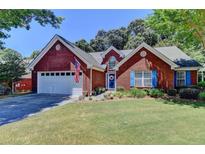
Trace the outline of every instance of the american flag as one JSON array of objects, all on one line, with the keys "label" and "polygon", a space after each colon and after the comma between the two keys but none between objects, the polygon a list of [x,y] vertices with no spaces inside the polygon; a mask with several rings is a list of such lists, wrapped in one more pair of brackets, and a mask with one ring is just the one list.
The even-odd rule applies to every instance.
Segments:
[{"label": "american flag", "polygon": [[80,78],[79,80],[80,76],[80,65],[79,61],[75,58],[74,58],[75,72],[75,74],[74,79],[76,83],[80,83],[79,82]]}]

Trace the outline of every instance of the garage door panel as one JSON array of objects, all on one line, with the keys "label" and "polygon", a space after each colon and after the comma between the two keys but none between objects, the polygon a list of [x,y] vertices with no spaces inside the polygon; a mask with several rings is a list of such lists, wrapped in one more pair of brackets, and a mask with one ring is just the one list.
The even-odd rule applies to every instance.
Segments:
[{"label": "garage door panel", "polygon": [[45,72],[39,72],[38,75],[38,93],[45,93],[62,94],[68,94],[76,96],[78,95],[82,95],[82,74],[80,77],[80,82],[78,83],[77,84],[74,80],[74,76],[69,73],[71,75],[65,75],[66,73],[65,71],[63,76],[62,76],[60,71],[59,76],[56,76],[56,74],[53,76],[47,76],[45,75],[47,72],[43,76],[40,74]]}]

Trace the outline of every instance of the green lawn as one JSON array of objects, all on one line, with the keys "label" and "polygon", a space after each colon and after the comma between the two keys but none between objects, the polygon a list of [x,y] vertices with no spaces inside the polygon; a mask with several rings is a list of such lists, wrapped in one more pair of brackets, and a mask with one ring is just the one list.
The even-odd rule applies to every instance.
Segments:
[{"label": "green lawn", "polygon": [[136,99],[134,100],[118,101],[95,103],[82,103],[68,104],[42,113],[24,120],[0,127],[0,144],[205,144],[205,108],[203,107],[195,108],[189,105],[184,105],[165,103],[161,100],[145,99]]}]

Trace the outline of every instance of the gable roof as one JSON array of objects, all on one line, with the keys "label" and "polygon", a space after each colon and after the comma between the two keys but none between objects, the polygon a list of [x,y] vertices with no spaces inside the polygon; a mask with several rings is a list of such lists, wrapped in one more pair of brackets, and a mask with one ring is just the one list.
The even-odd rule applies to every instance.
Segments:
[{"label": "gable roof", "polygon": [[101,58],[104,58],[106,54],[113,50],[119,54],[120,56],[120,57],[124,58],[124,54],[119,50],[114,47],[115,46],[110,46],[107,50],[103,52],[101,56],[103,57]]},{"label": "gable roof", "polygon": [[64,45],[79,58],[86,64],[88,68],[94,68],[98,69],[102,71],[104,71],[103,67],[101,67],[101,65],[89,54],[79,48],[72,43],[67,40],[64,38],[58,35],[55,35],[49,42],[41,51],[39,55],[30,63],[29,68],[33,69],[34,67],[40,60],[49,50],[56,42],[57,41],[59,41]]},{"label": "gable roof", "polygon": [[175,46],[172,46],[168,47],[164,47],[154,48],[170,59],[175,63],[181,67],[201,67],[202,65],[195,60],[190,57],[187,55],[185,53]]},{"label": "gable roof", "polygon": [[121,65],[123,64],[128,60],[136,53],[142,48],[143,48],[143,47],[147,49],[155,55],[164,61],[171,66],[172,69],[179,67],[177,64],[176,64],[170,59],[160,52],[154,48],[153,48],[147,44],[143,42],[143,43],[140,44],[136,49],[131,52],[121,61],[114,67],[114,69],[118,70]]},{"label": "gable roof", "polygon": [[[92,58],[96,58],[95,59],[100,65],[102,63],[103,59],[102,54],[106,51],[102,51],[100,52],[94,52],[88,53],[92,56],[94,57]],[[125,57],[131,52],[135,49],[130,49],[128,50],[118,50],[123,54],[124,54]]]}]

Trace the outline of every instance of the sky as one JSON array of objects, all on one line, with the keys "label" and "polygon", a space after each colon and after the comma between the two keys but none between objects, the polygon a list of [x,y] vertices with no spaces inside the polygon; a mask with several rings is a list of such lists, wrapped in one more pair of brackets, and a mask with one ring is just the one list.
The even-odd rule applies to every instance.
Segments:
[{"label": "sky", "polygon": [[30,56],[34,50],[41,50],[49,41],[55,34],[58,34],[70,41],[73,42],[77,41],[81,39],[85,39],[88,41],[94,37],[98,31],[103,29],[107,31],[107,30],[119,28],[123,26],[127,26],[132,21],[136,19],[142,19],[146,17],[152,13],[152,10],[145,10],[139,9],[141,10],[53,10],[56,16],[61,16],[65,18],[65,19],[58,30],[49,25],[42,27],[38,23],[34,22],[31,23],[31,30],[26,30],[22,28],[13,29],[8,33],[11,37],[5,40],[5,47],[13,49],[19,52],[24,56]]}]

